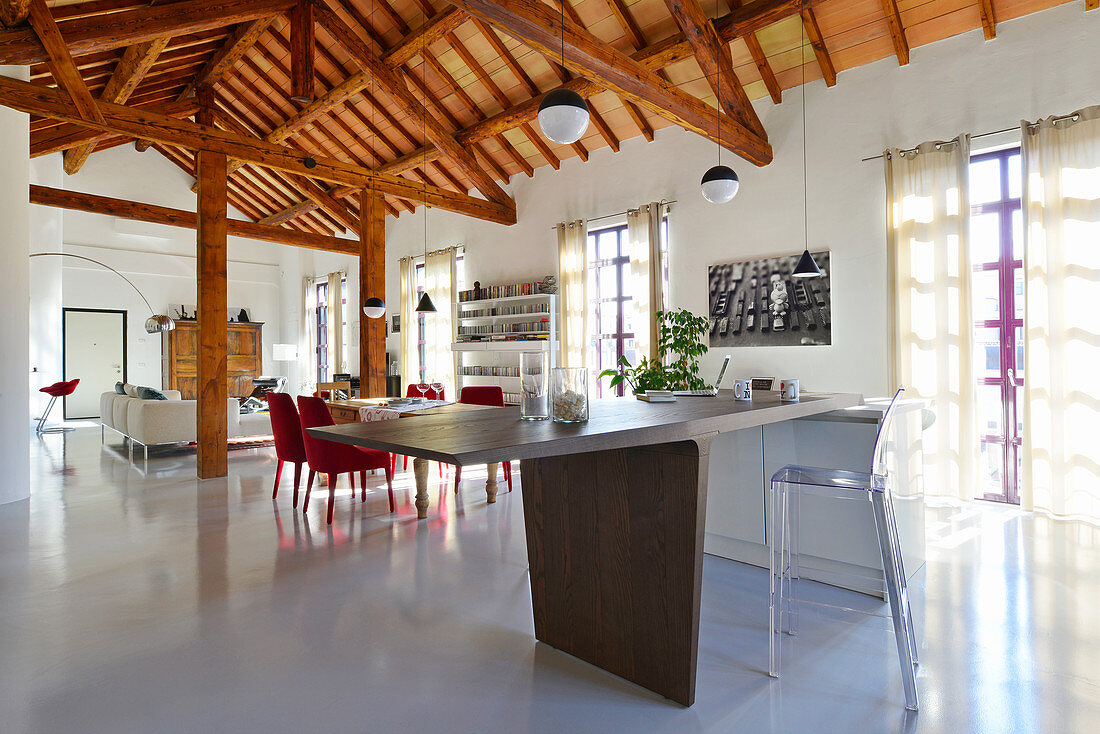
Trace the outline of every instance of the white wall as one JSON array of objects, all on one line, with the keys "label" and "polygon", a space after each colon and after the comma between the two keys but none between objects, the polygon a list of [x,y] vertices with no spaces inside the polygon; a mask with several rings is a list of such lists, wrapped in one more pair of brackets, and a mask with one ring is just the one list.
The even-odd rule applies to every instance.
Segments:
[{"label": "white wall", "polygon": [[[29,263],[31,300],[30,305],[30,417],[40,416],[50,398],[38,389],[62,380],[62,257],[42,257],[31,259]],[[58,252],[63,250],[63,210],[49,207],[30,206],[30,252]],[[61,153],[31,160],[30,177],[32,183],[52,187],[62,187],[64,174],[60,165]],[[53,420],[62,420],[62,406],[56,404]]]},{"label": "white wall", "polygon": [[[120,271],[135,284],[157,312],[165,313],[170,303],[196,304],[195,230],[130,221],[92,213],[67,211],[63,212],[63,251],[96,259]],[[75,176],[59,175],[60,155],[36,161],[40,176],[51,176],[52,186],[195,211],[196,202],[190,177],[153,150],[140,154],[129,144],[93,155]],[[271,360],[271,345],[284,341],[284,264],[299,257],[297,248],[230,236],[228,248],[228,305],[249,307],[251,320],[265,322],[262,334],[265,373],[285,373],[285,367]],[[138,294],[114,274],[78,259],[64,259],[62,269],[62,302],[65,307],[119,309],[128,310],[128,381],[138,384],[161,386],[161,336],[144,332],[144,323],[150,312]],[[60,373],[60,350],[53,365],[41,354],[43,373],[51,370]],[[55,335],[43,335],[43,342],[60,338],[60,313],[56,313]],[[51,208],[34,206],[35,211],[57,212]],[[229,217],[245,218],[231,207]],[[112,386],[88,386],[100,392]]]},{"label": "white wall", "polygon": [[[765,347],[712,350],[703,363],[703,373],[713,372],[725,353],[734,353],[734,373],[800,377],[805,388],[882,394],[888,391],[886,302],[885,197],[882,161],[860,162],[891,147],[1010,127],[1025,119],[1066,112],[1100,102],[1100,12],[1082,13],[1079,2],[998,25],[998,39],[985,43],[979,30],[913,50],[911,64],[899,69],[893,58],[842,73],[833,89],[818,81],[807,86],[810,248],[832,250],[833,345],[829,347]],[[727,205],[709,205],[699,194],[699,177],[714,162],[715,144],[673,127],[661,130],[649,145],[640,137],[624,143],[618,155],[605,148],[595,152],[586,164],[571,158],[556,172],[545,166],[531,178],[513,176],[511,188],[517,203],[519,224],[508,228],[432,209],[428,216],[428,249],[465,243],[467,280],[491,284],[541,276],[556,271],[554,223],[566,219],[600,216],[659,199],[676,199],[670,219],[670,298],[672,306],[707,313],[707,264],[799,251],[803,248],[801,91],[790,89],[779,107],[764,99],[755,103],[774,150],[774,161],[763,169],[735,160],[742,187],[736,199]],[[399,296],[398,257],[423,251],[423,219],[419,213],[387,220],[387,302],[396,310]]]},{"label": "white wall", "polygon": [[[0,346],[4,357],[0,361],[0,464],[4,472],[0,487],[0,504],[23,499],[29,496],[28,410],[29,390],[28,382],[29,364],[27,349],[29,341],[29,263],[30,209],[26,194],[29,184],[29,116],[6,107],[0,107],[0,223],[0,270],[3,274],[0,290]],[[0,67],[0,75],[27,81],[29,71],[27,67]]]}]

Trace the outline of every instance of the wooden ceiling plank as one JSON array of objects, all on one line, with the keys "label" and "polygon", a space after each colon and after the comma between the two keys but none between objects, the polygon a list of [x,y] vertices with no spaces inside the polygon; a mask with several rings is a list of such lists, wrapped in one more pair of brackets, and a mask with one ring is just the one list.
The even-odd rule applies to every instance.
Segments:
[{"label": "wooden ceiling plank", "polygon": [[[978,8],[983,30],[985,41],[994,40],[996,37],[996,17],[994,11],[992,0],[978,0]],[[1099,0],[1092,0],[1094,8]],[[1087,0],[1086,2],[1086,10],[1089,9]]]},{"label": "wooden ceiling plank", "polygon": [[[128,48],[116,66],[114,72],[100,96],[100,100],[125,104],[154,65],[170,39],[166,36],[158,39],[137,44]],[[78,172],[88,157],[96,148],[95,142],[75,147],[66,151],[64,155],[63,167],[69,176]]]},{"label": "wooden ceiling plank", "polygon": [[882,5],[899,65],[903,66],[909,63],[910,48],[905,35],[905,30],[901,19],[896,0],[882,0]]},{"label": "wooden ceiling plank", "polygon": [[[643,33],[630,12],[622,0],[608,0],[609,6],[630,43],[636,51],[647,46],[646,41]],[[620,98],[624,108],[642,135],[650,142],[654,139],[654,132],[651,126],[638,106],[628,99]]]},{"label": "wooden ceiling plank", "polygon": [[443,37],[447,33],[453,31],[468,19],[467,15],[456,8],[450,7],[438,13],[417,30],[409,34],[398,44],[382,54],[382,61],[393,70],[406,63],[420,53],[420,48],[426,48]]},{"label": "wooden ceiling plank", "polygon": [[[755,32],[746,32],[742,37],[773,103],[780,104],[782,100],[782,89],[776,78],[771,66]],[[730,10],[736,10],[744,5],[743,0],[727,0],[727,4]]]},{"label": "wooden ceiling plank", "polygon": [[404,35],[409,33],[410,29],[404,20],[386,0],[374,0],[373,7],[377,8],[380,12],[390,20],[400,33]]},{"label": "wooden ceiling plank", "polygon": [[804,7],[801,12],[802,21],[809,41],[812,47],[824,79],[827,86],[834,86],[836,82],[836,72],[812,7]]},{"label": "wooden ceiling plank", "polygon": [[591,120],[600,135],[609,147],[615,152],[619,152],[621,143],[596,109],[591,99],[588,103]]},{"label": "wooden ceiling plank", "polygon": [[472,21],[474,25],[524,88],[530,97],[539,96],[541,92],[538,87],[518,62],[515,57],[499,37],[496,30],[480,19],[473,18]]},{"label": "wooden ceiling plank", "polygon": [[298,0],[290,10],[291,76],[291,99],[302,104],[308,104],[313,101],[315,94],[313,79],[316,53],[316,47],[314,23],[313,0]]},{"label": "wooden ceiling plank", "polygon": [[317,21],[336,38],[356,62],[412,117],[421,119],[427,138],[454,161],[461,171],[474,182],[476,188],[488,199],[514,208],[514,201],[477,162],[471,152],[459,144],[434,116],[430,115],[402,81],[370,51],[349,26],[325,6],[318,6],[316,13]]},{"label": "wooden ceiling plank", "polygon": [[216,53],[211,57],[194,79],[180,95],[181,99],[191,96],[198,86],[216,86],[225,75],[229,73],[238,62],[269,28],[277,16],[271,15],[238,25]]},{"label": "wooden ceiling plank", "polygon": [[668,84],[649,68],[602,42],[583,27],[567,20],[563,25],[561,18],[548,7],[533,0],[450,0],[453,4],[518,38],[547,56],[555,56],[563,38],[566,49],[566,62],[571,71],[597,81],[600,85],[641,104],[655,113],[721,144],[756,165],[765,165],[772,160],[771,146],[761,135],[729,116],[724,120],[716,119],[703,102]]},{"label": "wooden ceiling plank", "polygon": [[[167,35],[179,36],[273,15],[286,10],[294,0],[182,0],[170,4],[149,6],[101,16],[83,17],[61,23],[60,29],[71,55],[78,56],[132,45]],[[0,31],[0,64],[23,65],[47,61],[47,55],[32,29],[18,28]]]},{"label": "wooden ceiling plank", "polygon": [[537,149],[544,159],[556,170],[560,169],[560,160],[553,152],[545,141],[543,141],[541,136],[533,127],[530,123],[524,123],[520,125],[520,129],[528,138]]},{"label": "wooden ceiling plank", "polygon": [[44,0],[31,0],[28,18],[29,24],[38,37],[48,56],[47,62],[54,78],[58,85],[65,90],[83,119],[103,123],[104,119],[73,60],[68,47]]},{"label": "wooden ceiling plank", "polygon": [[729,45],[720,41],[711,20],[707,17],[698,0],[665,0],[666,6],[693,49],[695,58],[724,110],[739,120],[758,135],[766,139],[766,133],[734,70]]},{"label": "wooden ceiling plank", "polygon": [[108,103],[98,105],[106,123],[85,120],[61,92],[0,76],[0,103],[21,111],[64,120],[107,132],[151,139],[156,142],[199,150],[210,150],[266,167],[358,187],[373,186],[386,193],[475,217],[506,224],[515,224],[515,208],[500,202],[491,202],[453,192],[418,186],[398,176],[382,174],[354,165],[318,156],[313,167],[307,167],[302,153],[261,141],[255,141],[208,127],[198,126],[146,111]]}]

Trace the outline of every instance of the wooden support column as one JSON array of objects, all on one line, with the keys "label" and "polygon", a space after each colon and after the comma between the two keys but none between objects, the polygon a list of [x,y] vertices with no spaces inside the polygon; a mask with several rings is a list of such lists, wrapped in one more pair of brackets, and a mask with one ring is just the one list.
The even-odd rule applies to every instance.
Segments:
[{"label": "wooden support column", "polygon": [[[197,424],[197,472],[200,479],[227,476],[227,403],[228,395],[227,372],[227,156],[221,153],[201,150],[197,152],[198,195],[197,248],[197,293],[199,342]],[[198,113],[201,117],[208,107]]]},{"label": "wooden support column", "polygon": [[302,104],[313,102],[314,94],[315,32],[312,0],[299,0],[291,10],[290,15],[291,75],[291,99]]},{"label": "wooden support column", "polygon": [[[380,192],[364,188],[360,194],[360,235],[359,296],[357,307],[361,313],[362,305],[369,296],[385,299],[385,208],[384,197]],[[386,342],[385,317],[374,319],[360,315],[360,380],[362,397],[386,397]]]}]

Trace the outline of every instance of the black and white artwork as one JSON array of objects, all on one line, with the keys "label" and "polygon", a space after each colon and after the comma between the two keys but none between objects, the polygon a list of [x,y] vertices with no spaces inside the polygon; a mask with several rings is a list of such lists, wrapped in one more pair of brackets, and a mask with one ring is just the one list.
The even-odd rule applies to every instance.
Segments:
[{"label": "black and white artwork", "polygon": [[797,278],[790,276],[801,255],[794,255],[711,265],[708,270],[710,332],[709,347],[831,345],[830,252],[823,251],[811,253],[823,275],[815,278]]},{"label": "black and white artwork", "polygon": [[168,315],[175,320],[193,320],[197,319],[197,306],[193,304],[169,304]]},{"label": "black and white artwork", "polygon": [[392,334],[400,333],[400,315],[392,315]]},{"label": "black and white artwork", "polygon": [[228,321],[232,323],[249,323],[251,320],[249,316],[249,309],[242,307],[228,307]]}]

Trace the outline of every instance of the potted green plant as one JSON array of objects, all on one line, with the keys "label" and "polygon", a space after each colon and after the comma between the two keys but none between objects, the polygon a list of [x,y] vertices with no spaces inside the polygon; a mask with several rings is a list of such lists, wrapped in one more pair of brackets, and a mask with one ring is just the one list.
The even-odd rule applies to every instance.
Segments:
[{"label": "potted green plant", "polygon": [[614,388],[625,381],[635,394],[650,390],[678,390],[701,389],[707,387],[699,374],[699,358],[709,350],[703,339],[709,330],[709,319],[696,316],[685,308],[670,312],[658,311],[655,315],[658,328],[657,343],[659,359],[642,358],[636,367],[624,356],[620,358],[615,368],[605,370],[599,374],[599,379],[610,378],[609,386]]}]

